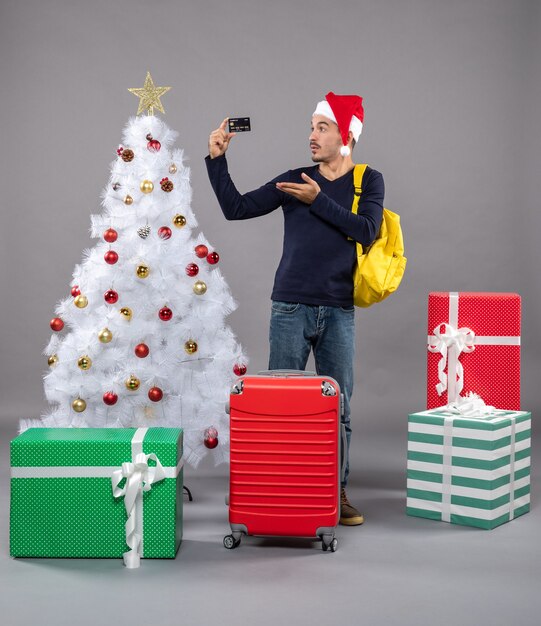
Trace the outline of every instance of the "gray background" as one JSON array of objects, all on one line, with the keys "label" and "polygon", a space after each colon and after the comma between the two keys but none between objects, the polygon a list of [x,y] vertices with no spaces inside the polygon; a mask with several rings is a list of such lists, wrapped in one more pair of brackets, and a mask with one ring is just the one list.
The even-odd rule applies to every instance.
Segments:
[{"label": "gray background", "polygon": [[[539,209],[541,58],[541,3],[536,0],[363,0],[250,2],[246,0],[153,1],[0,0],[0,68],[2,99],[1,161],[2,185],[0,426],[2,438],[2,539],[0,590],[12,624],[32,623],[38,613],[60,624],[102,618],[106,610],[119,622],[143,612],[115,606],[134,594],[117,562],[47,561],[8,561],[8,443],[21,417],[37,417],[45,406],[41,377],[47,366],[41,351],[48,340],[55,303],[66,294],[74,266],[93,241],[88,237],[89,215],[99,211],[99,200],[123,127],[138,105],[127,87],[140,87],[149,69],[156,84],[174,87],[163,99],[168,125],[176,131],[192,167],[193,207],[202,230],[221,255],[221,268],[240,306],[228,320],[250,356],[252,372],[266,367],[269,296],[281,248],[281,211],[253,221],[226,223],[208,184],[204,162],[208,135],[226,115],[251,115],[254,132],[234,138],[228,156],[232,175],[240,191],[252,189],[284,170],[310,163],[307,140],[311,113],[327,91],[361,94],[365,100],[365,128],[353,157],[382,171],[386,182],[386,206],[401,213],[409,264],[401,289],[382,305],[357,313],[357,377],[352,409],[354,428],[351,489],[374,524],[348,531],[333,565],[319,566],[320,552],[281,542],[226,553],[220,545],[227,518],[222,502],[227,469],[207,463],[191,479],[199,492],[199,502],[186,507],[185,543],[175,563],[148,562],[137,576],[138,595],[151,588],[145,620],[158,617],[164,623],[250,620],[256,623],[333,623],[335,617],[371,624],[504,623],[510,615],[523,624],[534,623],[541,554],[532,548],[539,520],[535,497],[530,515],[488,534],[403,517],[406,415],[425,404],[426,301],[429,290],[514,291],[523,296],[522,402],[536,416],[540,406],[538,391],[540,297],[536,246],[541,227]],[[57,609],[64,588],[69,597],[63,610]],[[20,600],[28,587],[33,590],[32,603]]]}]

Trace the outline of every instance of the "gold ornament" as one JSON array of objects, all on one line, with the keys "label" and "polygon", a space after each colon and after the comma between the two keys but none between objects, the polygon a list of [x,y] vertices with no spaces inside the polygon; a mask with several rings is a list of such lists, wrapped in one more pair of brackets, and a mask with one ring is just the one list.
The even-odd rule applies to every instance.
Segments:
[{"label": "gold ornament", "polygon": [[141,99],[140,100],[137,115],[139,115],[146,110],[149,115],[154,115],[154,107],[163,114],[165,112],[159,98],[172,88],[170,86],[164,87],[156,87],[150,74],[148,71],[147,73],[143,88],[129,88],[128,90]]},{"label": "gold ornament", "polygon": [[81,309],[86,307],[88,305],[88,301],[87,297],[81,294],[74,299],[74,302],[75,306]]},{"label": "gold ornament", "polygon": [[132,311],[131,309],[127,307],[124,307],[120,309],[120,311],[121,315],[128,321],[130,321],[132,317]]},{"label": "gold ornament", "polygon": [[126,381],[125,384],[127,389],[134,391],[138,389],[140,385],[140,381],[137,377],[132,374]]},{"label": "gold ornament", "polygon": [[190,339],[190,340],[186,341],[184,345],[184,348],[187,354],[193,354],[197,352],[198,346],[196,342]]},{"label": "gold ornament", "polygon": [[127,195],[126,195],[124,199],[124,203],[127,205],[131,205],[133,203],[133,199],[129,194]]},{"label": "gold ornament", "polygon": [[152,181],[148,180],[143,180],[140,184],[140,189],[142,193],[147,194],[152,192],[154,188]]},{"label": "gold ornament", "polygon": [[82,355],[78,360],[78,367],[82,370],[86,371],[87,370],[92,366],[92,362],[88,355]]},{"label": "gold ornament", "polygon": [[72,407],[74,411],[80,413],[86,410],[87,405],[85,401],[80,398],[76,398],[72,403]]},{"label": "gold ornament", "polygon": [[136,269],[136,273],[139,278],[143,278],[143,279],[148,277],[150,272],[150,268],[145,264],[140,264]]},{"label": "gold ornament", "polygon": [[58,362],[59,360],[57,355],[55,353],[48,358],[48,364],[50,367],[54,367]]},{"label": "gold ornament", "polygon": [[177,167],[175,163],[172,163],[169,168],[169,173],[173,174],[177,172]]},{"label": "gold ornament", "polygon": [[183,215],[179,214],[176,214],[173,219],[173,223],[177,228],[181,228],[185,226],[186,224],[186,219]]},{"label": "gold ornament", "polygon": [[207,290],[207,286],[205,282],[199,280],[194,283],[193,290],[196,295],[203,295]]},{"label": "gold ornament", "polygon": [[98,334],[99,341],[103,343],[108,343],[112,340],[113,336],[112,332],[107,328],[105,326],[105,328],[101,330]]}]

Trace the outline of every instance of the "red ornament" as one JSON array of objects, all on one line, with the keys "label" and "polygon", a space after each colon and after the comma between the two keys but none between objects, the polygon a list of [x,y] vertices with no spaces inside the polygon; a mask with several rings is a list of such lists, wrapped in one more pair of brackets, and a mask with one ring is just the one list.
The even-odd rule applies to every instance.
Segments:
[{"label": "red ornament", "polygon": [[118,301],[119,297],[117,292],[111,289],[109,290],[108,290],[104,293],[104,297],[105,301],[109,304],[114,304]]},{"label": "red ornament", "polygon": [[160,238],[164,240],[168,240],[171,237],[172,231],[169,227],[165,226],[163,226],[158,229],[158,234]]},{"label": "red ornament", "polygon": [[147,149],[152,152],[157,152],[161,149],[161,145],[159,141],[154,139],[152,139],[148,142],[147,147]]},{"label": "red ornament", "polygon": [[159,316],[162,321],[168,321],[172,318],[173,314],[172,310],[171,309],[167,307],[163,307],[159,312]]},{"label": "red ornament", "polygon": [[122,153],[124,149],[121,145],[120,145],[117,150],[117,154],[119,157]]},{"label": "red ornament", "polygon": [[71,289],[71,295],[74,297],[76,297],[81,294],[81,293],[80,289],[78,285],[74,285]]},{"label": "red ornament", "polygon": [[197,275],[199,271],[199,269],[198,265],[194,263],[191,263],[187,265],[185,270],[187,275],[192,277]]},{"label": "red ornament", "polygon": [[217,429],[212,426],[205,430],[204,435],[204,444],[207,448],[212,449],[216,448],[219,442],[218,439],[218,433]]},{"label": "red ornament", "polygon": [[117,231],[111,228],[109,228],[104,232],[103,237],[106,242],[111,243],[115,242],[117,239],[118,235]]},{"label": "red ornament", "polygon": [[139,343],[135,348],[135,355],[140,358],[144,358],[148,356],[149,352],[149,350],[148,346],[144,343]]},{"label": "red ornament", "polygon": [[209,253],[206,258],[207,258],[207,262],[212,265],[217,264],[219,260],[219,255],[216,251]]},{"label": "red ornament", "polygon": [[117,403],[118,397],[114,392],[109,391],[103,394],[103,402],[107,405],[111,406]]},{"label": "red ornament", "polygon": [[246,374],[247,368],[245,364],[235,364],[233,368],[233,370],[236,376],[242,376]]},{"label": "red ornament", "polygon": [[205,258],[208,253],[208,249],[206,245],[200,244],[195,247],[195,253],[198,258]]},{"label": "red ornament", "polygon": [[118,260],[118,255],[115,251],[111,250],[110,250],[104,254],[104,259],[108,264],[116,264]]},{"label": "red ornament", "polygon": [[58,318],[53,318],[50,322],[50,326],[53,331],[57,332],[61,331],[64,327],[64,323],[62,319]]},{"label": "red ornament", "polygon": [[163,391],[158,387],[153,387],[148,391],[148,395],[149,399],[153,402],[157,402],[160,401],[163,397]]}]

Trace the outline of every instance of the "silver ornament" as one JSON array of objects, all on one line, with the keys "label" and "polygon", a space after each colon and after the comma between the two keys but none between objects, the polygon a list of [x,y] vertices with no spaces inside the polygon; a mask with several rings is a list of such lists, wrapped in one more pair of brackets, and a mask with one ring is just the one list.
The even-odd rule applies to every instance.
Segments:
[{"label": "silver ornament", "polygon": [[112,187],[115,192],[116,191],[121,188],[121,184],[118,182],[116,182],[112,184]]},{"label": "silver ornament", "polygon": [[141,227],[137,230],[138,234],[142,239],[146,239],[150,233],[152,228],[148,225]]}]

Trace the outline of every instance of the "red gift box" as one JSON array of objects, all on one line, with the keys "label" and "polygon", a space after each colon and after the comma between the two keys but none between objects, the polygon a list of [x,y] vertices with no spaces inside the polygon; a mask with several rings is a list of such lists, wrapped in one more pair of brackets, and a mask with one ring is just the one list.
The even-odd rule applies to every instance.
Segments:
[{"label": "red gift box", "polygon": [[427,406],[428,410],[445,405],[470,392],[477,393],[487,405],[506,410],[520,410],[520,344],[521,300],[519,295],[511,293],[443,292],[429,293],[428,304]]}]

